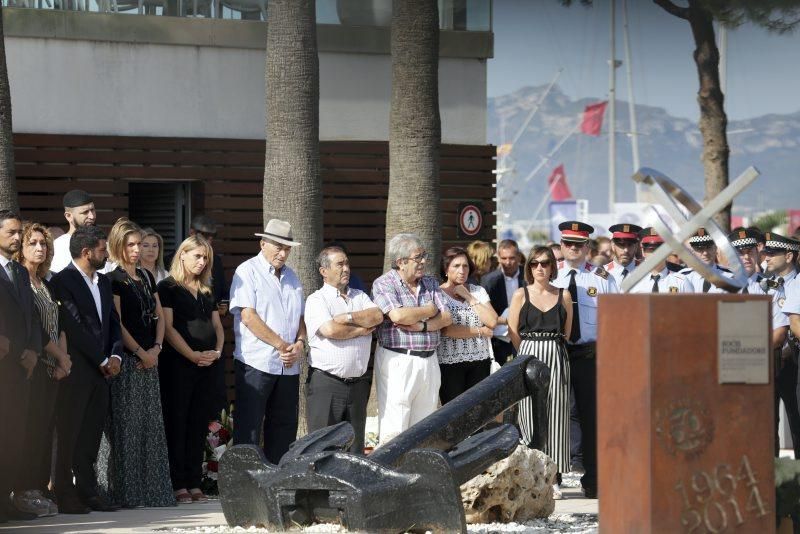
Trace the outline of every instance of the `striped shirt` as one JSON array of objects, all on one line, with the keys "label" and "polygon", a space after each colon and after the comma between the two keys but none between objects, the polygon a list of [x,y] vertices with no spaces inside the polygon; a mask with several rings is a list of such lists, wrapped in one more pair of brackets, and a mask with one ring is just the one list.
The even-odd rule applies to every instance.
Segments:
[{"label": "striped shirt", "polygon": [[[59,341],[59,328],[58,313],[59,315],[58,303],[54,301],[46,285],[42,282],[41,287],[37,287],[31,283],[34,303],[40,319],[42,328],[48,338],[42,340],[42,344],[46,345],[51,341],[57,345]],[[43,351],[43,361],[46,366],[48,376],[52,377],[57,363],[55,358],[48,351]]]},{"label": "striped shirt", "polygon": [[[391,310],[406,307],[423,307],[433,301],[440,312],[447,311],[447,307],[442,297],[442,292],[436,279],[432,276],[426,275],[419,280],[416,295],[410,288],[395,268],[373,281],[372,292],[373,301],[382,311],[386,316]],[[438,347],[440,340],[440,332],[408,332],[396,326],[387,316],[383,323],[377,328],[378,342],[382,347],[418,350],[434,350]]]},{"label": "striped shirt", "polygon": [[346,297],[340,294],[336,287],[324,283],[322,288],[311,294],[306,301],[304,318],[309,342],[309,365],[342,378],[355,378],[364,375],[367,371],[370,355],[372,335],[364,335],[348,339],[334,339],[328,338],[319,333],[319,329],[336,315],[357,312],[377,307],[364,292],[353,288],[348,288]]}]

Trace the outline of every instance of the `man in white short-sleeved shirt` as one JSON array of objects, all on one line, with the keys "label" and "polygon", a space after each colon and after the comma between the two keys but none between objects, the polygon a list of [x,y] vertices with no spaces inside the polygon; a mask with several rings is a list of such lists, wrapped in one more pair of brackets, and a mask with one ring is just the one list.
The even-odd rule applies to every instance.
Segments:
[{"label": "man in white short-sleeved shirt", "polygon": [[94,226],[96,221],[96,212],[92,197],[86,192],[82,190],[71,190],[64,195],[63,199],[64,215],[69,225],[69,229],[67,233],[55,239],[53,245],[54,254],[51,263],[50,270],[54,273],[59,272],[72,262],[72,258],[69,245],[72,235],[78,227],[89,226]]},{"label": "man in white short-sleeved shirt", "polygon": [[306,392],[306,417],[309,432],[345,421],[349,421],[355,431],[355,438],[350,449],[354,454],[363,454],[367,404],[371,387],[371,375],[368,371],[372,334],[376,326],[382,322],[384,315],[363,291],[349,288],[350,270],[348,257],[340,247],[327,247],[321,251],[317,259],[318,266],[324,282],[323,287],[310,295],[306,302],[304,318],[309,341],[309,377]]},{"label": "man in white short-sleeved shirt", "polygon": [[270,462],[277,464],[296,437],[298,418],[299,384],[299,361],[305,349],[306,339],[303,317],[303,289],[297,276],[285,263],[292,248],[301,244],[292,240],[291,227],[288,222],[270,219],[263,233],[254,234],[261,237],[259,254],[239,265],[232,280],[230,310],[234,318],[235,350],[236,423],[234,431],[234,443],[259,445],[262,434],[262,420],[265,455]]}]

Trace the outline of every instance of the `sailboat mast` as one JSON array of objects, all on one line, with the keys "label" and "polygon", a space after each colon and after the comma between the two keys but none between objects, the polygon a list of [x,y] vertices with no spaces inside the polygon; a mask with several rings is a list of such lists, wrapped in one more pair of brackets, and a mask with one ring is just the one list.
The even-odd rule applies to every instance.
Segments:
[{"label": "sailboat mast", "polygon": [[[630,134],[632,154],[633,170],[634,174],[640,167],[637,122],[636,118],[635,101],[633,88],[632,71],[632,64],[629,33],[628,18],[628,4],[627,0],[622,0],[623,31],[624,43],[624,61],[626,69]],[[637,181],[636,188],[636,198],[637,202],[641,202],[641,186]]]},{"label": "sailboat mast", "polygon": [[616,125],[615,108],[616,94],[616,74],[617,62],[615,56],[615,0],[611,0],[610,5],[610,48],[609,71],[609,116],[608,127],[609,143],[608,172],[609,188],[608,192],[609,204],[608,208],[610,213],[614,213],[616,181],[616,145],[615,141]]}]

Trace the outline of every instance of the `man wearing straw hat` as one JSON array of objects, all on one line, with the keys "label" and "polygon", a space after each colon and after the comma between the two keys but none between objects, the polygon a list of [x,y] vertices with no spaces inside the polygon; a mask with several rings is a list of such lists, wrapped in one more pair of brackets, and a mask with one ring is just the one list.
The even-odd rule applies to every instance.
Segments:
[{"label": "man wearing straw hat", "polygon": [[243,263],[237,268],[232,281],[230,311],[234,317],[235,348],[234,352],[236,396],[234,438],[236,444],[259,444],[263,433],[264,453],[270,462],[276,465],[297,436],[300,357],[306,351],[307,339],[303,317],[304,309],[303,289],[295,272],[285,264],[292,248],[301,244],[293,240],[290,223],[276,219],[270,219],[262,233],[255,233],[260,239],[260,253]]}]

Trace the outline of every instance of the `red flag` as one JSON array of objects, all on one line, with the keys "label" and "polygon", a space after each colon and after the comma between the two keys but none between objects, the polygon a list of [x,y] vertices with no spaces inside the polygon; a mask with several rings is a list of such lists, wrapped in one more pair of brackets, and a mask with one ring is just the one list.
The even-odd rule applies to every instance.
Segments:
[{"label": "red flag", "polygon": [[790,237],[792,235],[800,229],[800,210],[796,209],[788,209],[787,212],[789,224],[787,233]]},{"label": "red flag", "polygon": [[561,164],[555,168],[548,179],[548,184],[551,194],[551,199],[554,201],[559,201],[572,199],[572,194],[567,183],[563,164]]},{"label": "red flag", "polygon": [[601,130],[604,112],[608,102],[604,101],[586,106],[581,124],[581,129],[582,133],[593,136],[598,136]]}]

